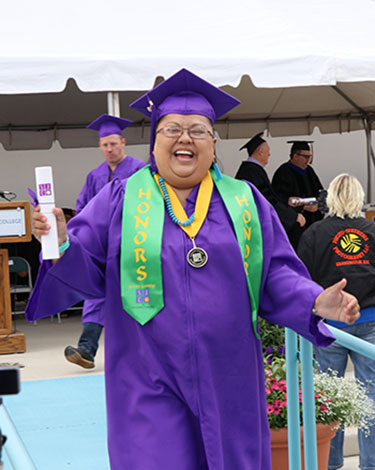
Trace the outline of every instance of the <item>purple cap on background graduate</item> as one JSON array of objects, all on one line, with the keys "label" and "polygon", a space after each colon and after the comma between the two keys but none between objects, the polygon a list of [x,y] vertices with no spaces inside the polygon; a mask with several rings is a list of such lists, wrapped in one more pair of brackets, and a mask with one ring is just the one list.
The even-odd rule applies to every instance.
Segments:
[{"label": "purple cap on background graduate", "polygon": [[213,124],[215,120],[225,114],[240,103],[240,101],[189,71],[184,68],[164,81],[135,101],[129,106],[151,118],[150,157],[151,165],[151,169],[155,170],[156,168],[152,152],[154,144],[156,122],[161,118],[170,113],[185,115],[194,114],[202,115],[208,118]]},{"label": "purple cap on background graduate", "polygon": [[102,115],[89,124],[86,128],[98,131],[99,138],[105,137],[109,135],[113,135],[116,134],[122,136],[122,130],[131,125],[133,121],[113,116],[106,114],[102,114]]}]

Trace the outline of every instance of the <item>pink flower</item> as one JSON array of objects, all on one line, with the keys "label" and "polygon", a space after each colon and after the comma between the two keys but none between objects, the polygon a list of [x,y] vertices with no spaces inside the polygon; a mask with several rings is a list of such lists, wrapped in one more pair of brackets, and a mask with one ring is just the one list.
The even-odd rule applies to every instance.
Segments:
[{"label": "pink flower", "polygon": [[328,411],[328,409],[326,405],[324,404],[322,404],[320,408],[323,413],[324,411],[324,413]]},{"label": "pink flower", "polygon": [[271,389],[269,388],[264,389],[266,390],[266,394],[269,395],[271,394]]},{"label": "pink flower", "polygon": [[280,380],[279,382],[280,390],[284,392],[285,392],[287,388],[286,385],[286,381],[284,380]]},{"label": "pink flower", "polygon": [[274,400],[273,405],[274,411],[273,411],[275,415],[278,415],[280,412],[282,407],[281,404],[282,402],[279,400]]},{"label": "pink flower", "polygon": [[273,409],[274,409],[272,405],[268,404],[267,407],[267,412],[268,414],[272,414],[273,413]]}]

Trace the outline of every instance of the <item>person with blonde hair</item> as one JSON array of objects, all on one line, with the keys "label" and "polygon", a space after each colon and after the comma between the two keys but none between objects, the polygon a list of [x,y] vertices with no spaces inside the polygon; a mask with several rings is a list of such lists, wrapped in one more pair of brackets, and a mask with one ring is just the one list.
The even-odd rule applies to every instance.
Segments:
[{"label": "person with blonde hair", "polygon": [[334,178],[330,184],[327,196],[327,204],[330,216],[336,216],[340,218],[350,217],[351,218],[357,218],[361,216],[364,200],[364,191],[359,181],[354,176],[347,174],[340,174]]},{"label": "person with blonde hair", "polygon": [[[347,174],[340,174],[331,181],[327,194],[328,217],[314,224],[306,230],[301,239],[298,249],[298,254],[308,269],[313,280],[325,287],[343,278],[347,279],[347,291],[356,296],[359,301],[361,316],[351,327],[344,323],[328,320],[326,322],[370,343],[375,344],[375,224],[361,216],[364,200],[364,192],[360,183],[354,176]],[[320,369],[324,371],[330,369],[338,371],[339,377],[344,375],[349,355],[353,363],[356,378],[367,384],[369,397],[375,401],[375,361],[334,343],[326,348],[315,348],[315,353]],[[360,455],[360,468],[364,470],[375,470],[375,424],[374,422],[367,438],[360,429],[358,435]],[[343,467],[343,454],[344,430],[340,429],[331,443],[329,463],[328,470],[334,470]]]}]

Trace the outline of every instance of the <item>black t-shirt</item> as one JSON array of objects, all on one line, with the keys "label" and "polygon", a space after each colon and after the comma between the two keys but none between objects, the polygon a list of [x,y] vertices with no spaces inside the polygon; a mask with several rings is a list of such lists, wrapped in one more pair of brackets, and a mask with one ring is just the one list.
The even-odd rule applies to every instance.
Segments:
[{"label": "black t-shirt", "polygon": [[348,282],[345,290],[355,296],[358,300],[361,308],[375,306],[375,223],[364,218],[344,219],[337,217],[329,217],[314,224],[303,233],[299,244],[297,253],[306,266],[313,280],[325,288],[339,281],[345,276]]}]

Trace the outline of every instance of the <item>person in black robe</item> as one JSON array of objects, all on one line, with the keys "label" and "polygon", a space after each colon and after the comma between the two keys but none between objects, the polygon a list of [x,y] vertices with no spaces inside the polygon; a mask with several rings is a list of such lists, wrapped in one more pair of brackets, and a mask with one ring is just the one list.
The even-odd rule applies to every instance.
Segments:
[{"label": "person in black robe", "polygon": [[303,227],[306,221],[303,215],[295,211],[281,200],[272,188],[269,178],[264,168],[267,164],[270,156],[270,148],[267,142],[262,137],[263,131],[255,136],[240,148],[240,150],[247,148],[249,158],[241,163],[240,167],[235,177],[237,179],[244,179],[254,184],[257,188],[275,209],[286,231],[290,241],[294,248],[298,247],[294,243],[295,239],[298,242],[301,232],[301,227]]},{"label": "person in black robe", "polygon": [[304,216],[306,220],[306,224],[300,230],[297,238],[293,242],[294,247],[298,246],[299,239],[304,231],[315,222],[322,219],[323,215],[318,209],[318,204],[310,205],[301,205],[293,200],[300,198],[314,198],[318,199],[320,191],[323,187],[317,175],[311,165],[312,155],[310,147],[311,141],[288,141],[292,144],[289,161],[282,164],[273,175],[272,186],[277,195],[284,203],[292,207],[295,212]]}]

